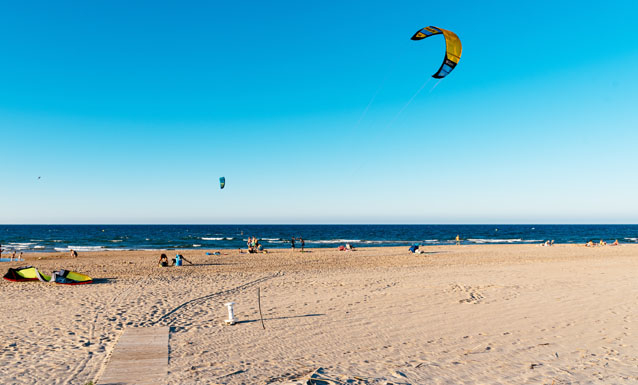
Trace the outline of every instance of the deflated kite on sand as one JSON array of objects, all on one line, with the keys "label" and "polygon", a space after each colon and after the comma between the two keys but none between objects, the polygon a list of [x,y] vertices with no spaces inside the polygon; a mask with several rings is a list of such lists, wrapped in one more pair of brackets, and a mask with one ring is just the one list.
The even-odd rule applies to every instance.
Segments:
[{"label": "deflated kite on sand", "polygon": [[9,268],[7,273],[3,277],[4,279],[16,282],[35,281],[39,281],[70,285],[74,285],[92,283],[92,278],[83,274],[63,269],[52,273],[52,275],[47,275],[41,272],[36,268],[32,266],[24,266],[26,267]]}]

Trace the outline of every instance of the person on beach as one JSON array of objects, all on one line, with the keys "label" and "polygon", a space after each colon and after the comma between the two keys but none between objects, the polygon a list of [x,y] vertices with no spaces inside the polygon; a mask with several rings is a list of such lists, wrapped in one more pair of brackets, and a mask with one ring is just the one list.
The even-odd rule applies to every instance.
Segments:
[{"label": "person on beach", "polygon": [[258,242],[256,237],[251,237],[253,236],[249,237],[247,244],[248,248],[248,253],[255,253],[256,251],[257,244]]},{"label": "person on beach", "polygon": [[183,261],[187,262],[191,265],[193,265],[193,263],[180,254],[176,254],[175,258],[172,259],[172,266],[182,266],[183,264],[182,260]]},{"label": "person on beach", "polygon": [[169,266],[169,262],[166,254],[161,254],[160,258],[159,259],[159,266],[163,267],[167,267]]},{"label": "person on beach", "polygon": [[16,252],[15,249],[12,253],[11,258],[10,260],[13,261],[16,257]]},{"label": "person on beach", "polygon": [[299,239],[301,246],[301,250],[302,254],[304,252],[305,242],[303,238],[301,237],[297,238]]},{"label": "person on beach", "polygon": [[590,240],[584,245],[587,247],[594,247],[595,245],[593,241],[594,240]]},{"label": "person on beach", "polygon": [[1,243],[0,245],[0,258],[1,258],[3,250],[2,247]]},{"label": "person on beach", "polygon": [[291,239],[291,249],[293,253],[295,250],[295,239],[293,236]]},{"label": "person on beach", "polygon": [[619,244],[618,240],[617,239],[610,245],[613,246],[618,246]]},{"label": "person on beach", "polygon": [[71,249],[70,251],[70,255],[72,258],[76,258],[78,257],[78,253],[75,250]]},{"label": "person on beach", "polygon": [[460,245],[460,235],[457,234],[456,239],[455,237],[456,245]]},{"label": "person on beach", "polygon": [[605,246],[608,244],[603,240],[601,239],[599,243],[600,246]]}]

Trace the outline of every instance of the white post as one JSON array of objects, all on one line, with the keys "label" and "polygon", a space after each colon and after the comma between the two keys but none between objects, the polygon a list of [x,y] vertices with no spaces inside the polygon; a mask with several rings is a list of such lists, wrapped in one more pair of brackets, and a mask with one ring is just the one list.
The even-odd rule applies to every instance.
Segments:
[{"label": "white post", "polygon": [[228,319],[224,321],[227,325],[234,325],[237,321],[237,320],[234,315],[233,306],[236,303],[232,302],[230,302],[225,304],[228,308]]}]

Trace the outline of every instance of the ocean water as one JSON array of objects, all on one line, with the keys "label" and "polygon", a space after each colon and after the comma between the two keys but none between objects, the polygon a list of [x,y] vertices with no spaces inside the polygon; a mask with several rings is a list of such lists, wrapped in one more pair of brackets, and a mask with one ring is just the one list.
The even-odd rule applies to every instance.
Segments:
[{"label": "ocean water", "polygon": [[553,240],[557,243],[584,243],[590,240],[597,241],[601,239],[611,242],[617,239],[622,243],[638,243],[638,225],[0,225],[0,243],[4,251],[43,252],[75,250],[79,251],[118,250],[197,249],[245,248],[248,236],[258,237],[265,248],[290,248],[290,237],[304,237],[306,247],[335,248],[347,242],[357,247],[384,246],[408,246],[413,244],[438,245],[454,243],[456,235],[460,235],[463,244],[510,244],[540,243],[546,240]]}]

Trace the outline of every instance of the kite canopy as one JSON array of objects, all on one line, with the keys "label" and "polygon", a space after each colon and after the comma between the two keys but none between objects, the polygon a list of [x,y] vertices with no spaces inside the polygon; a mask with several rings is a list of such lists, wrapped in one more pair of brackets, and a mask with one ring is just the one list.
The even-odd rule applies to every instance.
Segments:
[{"label": "kite canopy", "polygon": [[411,40],[421,40],[434,35],[443,34],[446,44],[446,52],[443,63],[437,72],[432,77],[439,79],[443,78],[449,74],[453,70],[460,60],[462,50],[462,46],[459,38],[455,33],[444,29],[432,26],[428,26],[418,31],[412,36]]},{"label": "kite canopy", "polygon": [[220,177],[219,182],[220,180],[220,189],[223,189],[225,186],[225,177]]},{"label": "kite canopy", "polygon": [[11,281],[19,282],[30,281],[38,281],[38,272],[36,268],[32,266],[25,266],[23,267],[13,268],[9,268],[7,272],[3,277],[5,279]]},{"label": "kite canopy", "polygon": [[55,272],[50,276],[43,273],[33,266],[24,266],[26,267],[13,268],[9,268],[8,272],[3,277],[4,279],[17,282],[34,281],[53,282],[59,284],[74,285],[92,283],[92,278],[83,274],[66,270],[62,270]]}]

